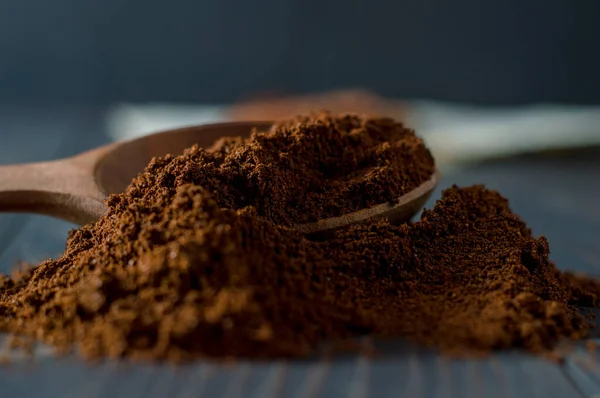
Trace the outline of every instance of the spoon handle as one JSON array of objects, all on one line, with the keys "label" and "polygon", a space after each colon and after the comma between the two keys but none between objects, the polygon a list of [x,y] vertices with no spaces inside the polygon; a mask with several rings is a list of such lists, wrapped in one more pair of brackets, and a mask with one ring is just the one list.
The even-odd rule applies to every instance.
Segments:
[{"label": "spoon handle", "polygon": [[46,162],[0,166],[0,212],[31,212],[60,218],[81,225],[99,218],[107,210],[103,202],[104,195],[95,183],[94,174],[94,165],[99,153],[89,152],[72,158]]}]

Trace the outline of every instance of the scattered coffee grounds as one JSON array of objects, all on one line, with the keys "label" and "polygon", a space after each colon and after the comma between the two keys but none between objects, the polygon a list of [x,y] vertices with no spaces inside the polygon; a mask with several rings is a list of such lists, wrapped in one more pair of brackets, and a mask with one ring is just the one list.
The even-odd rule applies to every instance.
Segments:
[{"label": "scattered coffee grounds", "polygon": [[[382,219],[340,230],[327,241],[312,242],[285,224],[298,220],[277,212],[275,204],[287,203],[287,193],[276,193],[280,199],[252,197],[252,205],[242,206],[237,189],[226,184],[230,175],[215,170],[229,164],[234,176],[246,161],[269,165],[273,176],[281,175],[269,156],[270,138],[281,148],[303,141],[303,134],[323,143],[322,149],[346,157],[321,135],[334,134],[329,123],[345,125],[345,119],[364,127],[364,119],[319,117],[313,124],[306,118],[283,124],[274,133],[256,134],[249,140],[226,140],[211,154],[195,147],[182,156],[156,159],[125,193],[108,199],[109,212],[99,221],[72,232],[63,257],[43,262],[34,269],[0,281],[0,326],[2,330],[49,343],[63,351],[75,347],[88,358],[117,357],[180,361],[201,357],[293,357],[311,355],[323,343],[366,335],[382,338],[403,338],[454,353],[487,352],[494,349],[517,348],[544,353],[562,339],[580,340],[590,333],[589,323],[575,311],[577,305],[598,306],[598,281],[560,273],[550,261],[548,243],[544,237],[536,238],[499,193],[478,186],[447,189],[432,209],[424,211],[419,222],[394,226]],[[411,138],[400,162],[418,162],[417,152],[430,159],[420,143]],[[289,151],[286,165],[292,166],[312,153],[299,144],[296,152]],[[360,133],[378,136],[380,131],[398,131],[402,138],[415,136],[393,129],[359,129]],[[417,183],[426,166],[409,171],[406,181]],[[263,181],[269,173],[242,181]],[[316,158],[328,158],[317,152]]]},{"label": "scattered coffee grounds", "polygon": [[155,196],[163,189],[176,190],[178,186],[190,183],[206,188],[220,207],[235,209],[253,206],[260,215],[279,225],[292,225],[345,214],[378,204],[397,200],[400,196],[414,189],[431,177],[435,169],[433,158],[421,140],[401,124],[386,118],[364,118],[353,115],[334,117],[326,112],[309,117],[301,117],[278,123],[270,132],[254,132],[249,139],[229,139],[220,141],[208,151],[198,147],[190,148],[184,156],[159,158],[134,182],[129,192],[130,197]]}]

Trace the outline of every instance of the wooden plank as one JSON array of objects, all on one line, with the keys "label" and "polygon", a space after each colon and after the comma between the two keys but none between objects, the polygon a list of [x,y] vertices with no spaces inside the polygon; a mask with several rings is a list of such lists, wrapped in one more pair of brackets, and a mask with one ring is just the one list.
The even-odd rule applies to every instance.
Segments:
[{"label": "wooden plank", "polygon": [[[562,367],[564,372],[574,385],[587,397],[600,397],[600,357],[597,352],[593,352],[586,348],[585,344],[579,344],[571,354],[567,358]],[[594,339],[596,344],[600,344],[600,339]]]}]

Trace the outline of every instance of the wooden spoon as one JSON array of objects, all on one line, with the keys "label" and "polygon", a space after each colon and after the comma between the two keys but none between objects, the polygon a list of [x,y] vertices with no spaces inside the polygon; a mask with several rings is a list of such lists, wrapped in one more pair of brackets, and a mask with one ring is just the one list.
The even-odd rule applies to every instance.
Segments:
[{"label": "wooden spoon", "polygon": [[[271,122],[236,122],[199,126],[167,131],[123,142],[114,143],[68,158],[45,162],[0,166],[0,212],[29,212],[53,216],[81,225],[97,220],[108,210],[103,200],[110,194],[124,192],[132,180],[146,167],[153,157],[182,153],[184,149],[196,144],[202,147],[209,147],[219,138],[229,136],[248,136],[254,127],[265,130],[271,127]],[[438,181],[440,175],[437,171],[430,179],[412,191],[400,197],[398,202],[382,204],[341,216],[294,226],[304,234],[320,234],[374,217],[385,216],[396,222],[408,220],[424,205]]]}]

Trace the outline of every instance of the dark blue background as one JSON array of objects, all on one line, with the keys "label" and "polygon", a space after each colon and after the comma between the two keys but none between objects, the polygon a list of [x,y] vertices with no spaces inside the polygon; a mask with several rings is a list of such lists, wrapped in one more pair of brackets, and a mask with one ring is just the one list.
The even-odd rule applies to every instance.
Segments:
[{"label": "dark blue background", "polygon": [[107,104],[117,101],[179,101],[226,102],[261,91],[303,92],[353,86],[369,88],[386,95],[409,98],[420,97],[483,103],[516,103],[546,101],[600,103],[600,56],[596,23],[600,14],[600,2],[592,0],[454,0],[377,1],[365,0],[181,0],[168,2],[155,0],[4,0],[0,4],[0,103],[43,103]]}]

